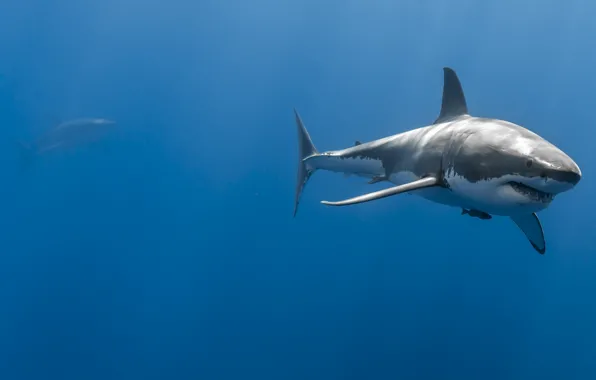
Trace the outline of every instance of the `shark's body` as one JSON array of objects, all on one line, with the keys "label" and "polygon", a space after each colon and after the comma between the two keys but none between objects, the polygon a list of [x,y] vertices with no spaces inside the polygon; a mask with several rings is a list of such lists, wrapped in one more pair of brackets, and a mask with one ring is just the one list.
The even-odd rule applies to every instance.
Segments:
[{"label": "shark's body", "polygon": [[59,124],[37,139],[31,146],[35,153],[41,154],[55,150],[79,145],[95,141],[103,137],[108,130],[116,123],[110,120],[98,118],[84,118],[69,121]]},{"label": "shark's body", "polygon": [[25,143],[21,143],[21,149],[24,162],[29,162],[37,155],[42,155],[56,151],[60,151],[65,149],[82,145],[100,140],[115,125],[115,121],[101,118],[82,118],[61,123],[51,129],[30,144]]},{"label": "shark's body", "polygon": [[522,229],[536,250],[543,254],[546,248],[543,233],[536,213],[548,207],[555,195],[573,188],[581,178],[581,172],[575,162],[559,149],[536,134],[518,125],[502,120],[475,117],[468,114],[467,106],[460,82],[453,70],[444,68],[443,102],[440,115],[433,124],[366,143],[357,142],[354,146],[341,150],[318,153],[297,113],[300,158],[295,203],[295,214],[303,186],[313,172],[320,169],[371,178],[370,183],[387,181],[397,186],[340,202],[322,202],[329,205],[340,206],[365,202],[405,192],[409,192],[440,204],[461,208],[465,214],[482,219],[490,219],[491,215],[508,216]]}]

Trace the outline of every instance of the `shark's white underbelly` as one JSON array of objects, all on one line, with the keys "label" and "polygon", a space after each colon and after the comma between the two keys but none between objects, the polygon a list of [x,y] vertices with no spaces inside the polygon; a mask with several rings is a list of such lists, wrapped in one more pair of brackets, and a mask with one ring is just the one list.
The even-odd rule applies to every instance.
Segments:
[{"label": "shark's white underbelly", "polygon": [[472,182],[461,176],[452,174],[446,177],[453,193],[459,195],[468,208],[486,212],[493,215],[509,216],[519,214],[529,214],[534,212],[538,212],[547,208],[550,202],[540,202],[532,201],[527,197],[518,193],[507,183],[517,178],[511,175],[493,179],[480,181]]}]

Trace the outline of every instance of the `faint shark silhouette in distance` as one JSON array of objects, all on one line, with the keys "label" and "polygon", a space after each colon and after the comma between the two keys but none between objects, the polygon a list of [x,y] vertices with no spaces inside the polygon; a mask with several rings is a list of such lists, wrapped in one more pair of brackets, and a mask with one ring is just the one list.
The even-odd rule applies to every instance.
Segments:
[{"label": "faint shark silhouette in distance", "polygon": [[19,141],[19,146],[21,153],[21,160],[22,168],[28,167],[36,157],[57,151],[61,151],[70,148],[79,146],[100,140],[113,128],[116,122],[112,120],[100,118],[82,118],[68,121],[58,124],[31,143]]}]

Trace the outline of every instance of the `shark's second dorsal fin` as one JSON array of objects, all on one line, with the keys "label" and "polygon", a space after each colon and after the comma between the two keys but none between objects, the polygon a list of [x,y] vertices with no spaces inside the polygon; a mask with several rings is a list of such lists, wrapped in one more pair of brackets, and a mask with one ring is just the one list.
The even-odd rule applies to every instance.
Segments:
[{"label": "shark's second dorsal fin", "polygon": [[467,105],[462,87],[457,75],[453,69],[446,67],[443,68],[444,74],[444,81],[441,110],[439,117],[435,120],[434,124],[438,124],[450,118],[468,114]]}]

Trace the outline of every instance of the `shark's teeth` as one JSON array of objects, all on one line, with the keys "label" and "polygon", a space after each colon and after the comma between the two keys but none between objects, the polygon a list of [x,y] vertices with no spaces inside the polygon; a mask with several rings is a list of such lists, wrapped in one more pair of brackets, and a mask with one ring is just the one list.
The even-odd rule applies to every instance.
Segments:
[{"label": "shark's teeth", "polygon": [[546,202],[551,202],[555,196],[553,194],[547,193],[518,182],[512,182],[509,182],[510,186],[516,191],[521,194],[528,197],[533,200],[537,201]]}]

